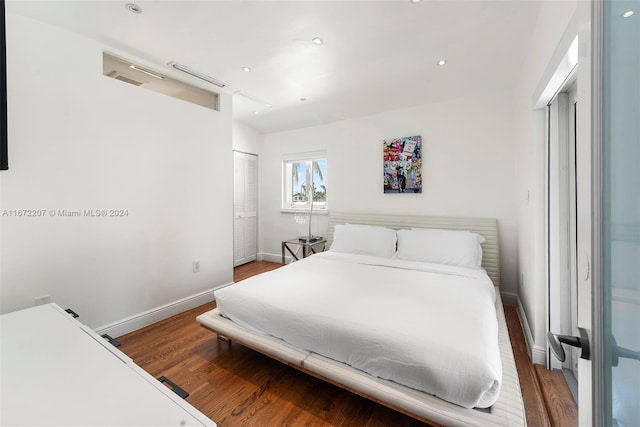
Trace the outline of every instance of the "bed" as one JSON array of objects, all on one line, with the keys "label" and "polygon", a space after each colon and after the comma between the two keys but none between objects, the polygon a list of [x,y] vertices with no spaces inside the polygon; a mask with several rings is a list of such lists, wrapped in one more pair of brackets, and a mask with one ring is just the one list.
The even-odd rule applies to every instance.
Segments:
[{"label": "bed", "polygon": [[331,213],[327,241],[328,251],[216,291],[217,308],[198,317],[199,323],[223,336],[310,374],[421,420],[444,425],[526,425],[523,402],[499,293],[499,259],[497,223],[495,219],[454,218]]}]

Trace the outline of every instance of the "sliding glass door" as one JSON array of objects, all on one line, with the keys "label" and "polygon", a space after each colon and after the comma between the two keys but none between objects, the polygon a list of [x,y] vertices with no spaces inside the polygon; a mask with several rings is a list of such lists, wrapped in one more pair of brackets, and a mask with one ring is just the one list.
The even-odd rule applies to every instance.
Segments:
[{"label": "sliding glass door", "polygon": [[602,320],[602,362],[596,365],[594,374],[602,385],[602,413],[599,421],[609,426],[640,426],[640,311],[640,1],[606,0],[604,4],[603,23],[602,137],[601,158],[602,163],[601,188],[601,287],[600,291]]}]

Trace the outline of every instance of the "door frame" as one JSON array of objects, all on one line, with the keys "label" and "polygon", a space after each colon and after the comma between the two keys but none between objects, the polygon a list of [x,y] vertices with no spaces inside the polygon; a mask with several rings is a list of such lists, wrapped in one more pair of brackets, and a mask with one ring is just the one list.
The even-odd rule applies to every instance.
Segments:
[{"label": "door frame", "polygon": [[[570,280],[569,261],[569,243],[570,227],[569,214],[570,204],[568,200],[570,192],[569,183],[569,101],[566,91],[576,73],[572,72],[567,78],[558,92],[547,105],[547,142],[546,147],[547,179],[546,191],[547,207],[546,223],[547,279],[547,330],[564,335],[571,335],[571,323],[570,310],[565,310],[570,303],[570,290],[567,286]],[[566,366],[571,358],[572,351],[565,362],[561,362],[552,356],[551,352],[547,352],[547,367],[551,369],[561,369]]]},{"label": "door frame", "polygon": [[[577,255],[576,188],[575,151],[577,138],[576,131],[575,105],[577,101],[577,65],[566,78],[558,92],[548,104],[547,129],[547,220],[547,303],[548,325],[547,330],[564,335],[577,335]],[[577,362],[578,352],[572,348],[564,362],[558,361],[551,353],[547,352],[547,368],[552,369],[565,369],[571,371],[577,379]]]},{"label": "door frame", "polygon": [[[577,148],[577,106],[578,102],[577,95],[577,79],[576,82],[568,91],[569,111],[569,143],[568,147],[569,151],[568,155],[569,196],[570,203],[569,210],[569,240],[568,244],[569,258],[569,280],[571,288],[569,292],[570,299],[569,303],[571,311],[570,316],[570,335],[578,336],[578,290],[577,286],[578,280],[578,250],[577,241],[578,237],[577,230],[577,217],[578,213],[577,206],[577,187],[578,183],[577,176],[576,152]],[[573,374],[575,379],[578,380],[578,361],[579,355],[577,349],[572,349],[569,359],[570,363],[569,369]]]},{"label": "door frame", "polygon": [[[584,80],[582,69],[590,67],[577,65],[586,62],[580,55],[581,45],[578,41],[582,35],[577,28],[575,33],[567,32],[561,45],[556,52],[556,70],[549,75],[540,96],[535,104],[536,108],[546,108],[546,113],[544,150],[545,178],[544,186],[545,206],[544,230],[545,236],[544,246],[545,284],[545,334],[550,331],[567,335],[572,335],[571,327],[578,327],[578,322],[573,323],[571,313],[563,313],[562,307],[570,304],[570,289],[566,286],[570,279],[569,255],[569,204],[565,202],[569,192],[568,160],[569,154],[569,97],[567,93],[575,83]],[[563,364],[553,358],[546,342],[544,363],[549,368],[562,368]],[[585,136],[578,132],[577,139]],[[580,93],[576,93],[576,98],[580,98]],[[585,86],[578,83],[578,88]]]},{"label": "door frame", "polygon": [[604,0],[595,0],[590,3],[589,11],[590,15],[589,40],[590,44],[588,49],[589,59],[589,80],[591,84],[589,88],[589,105],[588,114],[584,114],[589,120],[588,132],[591,149],[591,201],[590,205],[592,214],[591,221],[591,293],[590,334],[591,354],[589,383],[589,389],[578,391],[589,393],[590,408],[579,408],[579,420],[589,421],[590,425],[605,426],[607,412],[604,407],[604,400],[605,388],[603,371],[604,365],[604,339],[602,307],[604,307],[602,279],[602,171],[603,166],[602,157],[602,135],[603,89],[602,84],[603,74]]}]

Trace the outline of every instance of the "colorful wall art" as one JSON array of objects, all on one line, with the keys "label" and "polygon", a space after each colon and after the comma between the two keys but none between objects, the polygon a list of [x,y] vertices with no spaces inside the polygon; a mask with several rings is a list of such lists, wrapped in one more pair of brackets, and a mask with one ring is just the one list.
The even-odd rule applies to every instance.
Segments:
[{"label": "colorful wall art", "polygon": [[422,178],[421,174],[422,160],[422,149],[421,136],[411,136],[385,140],[383,142],[384,188],[384,193],[421,193],[422,189]]}]

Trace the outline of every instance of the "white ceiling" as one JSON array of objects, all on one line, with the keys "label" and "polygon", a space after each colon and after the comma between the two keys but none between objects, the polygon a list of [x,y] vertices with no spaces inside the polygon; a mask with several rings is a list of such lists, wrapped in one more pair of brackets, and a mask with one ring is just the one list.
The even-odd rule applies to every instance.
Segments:
[{"label": "white ceiling", "polygon": [[[464,96],[470,93],[512,88],[521,72],[521,66],[539,10],[539,1],[502,0],[498,1],[441,1],[427,0],[414,4],[408,0],[298,1],[158,1],[131,0],[142,8],[142,14],[133,14],[125,8],[126,1],[7,1],[7,10],[74,31],[164,67],[173,60],[227,83],[229,93],[241,92],[264,102],[256,102],[236,95],[233,102],[234,117],[264,133],[309,126]],[[311,43],[317,35],[325,41],[321,47]],[[443,68],[435,65],[442,57],[449,61]],[[251,72],[242,71],[243,66],[251,67]]]}]

